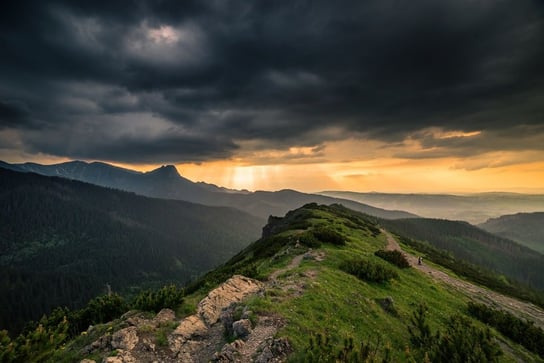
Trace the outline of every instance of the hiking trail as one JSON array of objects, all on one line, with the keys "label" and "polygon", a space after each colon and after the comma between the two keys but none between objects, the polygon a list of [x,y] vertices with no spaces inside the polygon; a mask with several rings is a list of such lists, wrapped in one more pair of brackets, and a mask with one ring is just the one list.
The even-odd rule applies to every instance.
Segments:
[{"label": "hiking trail", "polygon": [[434,280],[439,281],[451,286],[472,299],[490,306],[504,310],[520,318],[531,320],[539,327],[544,328],[544,310],[531,303],[522,301],[516,299],[496,292],[450,275],[431,266],[426,263],[425,258],[420,266],[418,263],[418,257],[412,255],[402,250],[400,246],[393,236],[387,231],[383,229],[381,231],[387,236],[387,250],[399,250],[404,254],[412,267],[432,277]]}]

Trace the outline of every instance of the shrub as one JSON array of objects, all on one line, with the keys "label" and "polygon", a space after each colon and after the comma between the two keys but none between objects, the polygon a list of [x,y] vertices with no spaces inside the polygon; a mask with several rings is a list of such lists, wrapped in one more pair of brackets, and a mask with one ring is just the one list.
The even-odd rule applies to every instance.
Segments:
[{"label": "shrub", "polygon": [[342,345],[334,343],[327,335],[319,334],[311,334],[308,347],[294,359],[298,362],[312,363],[316,362],[329,363],[373,363],[377,362],[384,363],[392,362],[391,351],[387,345],[382,351],[379,343],[373,344],[362,341],[356,345],[352,337],[345,338]]},{"label": "shrub", "polygon": [[308,247],[313,248],[317,248],[321,246],[321,241],[316,238],[313,232],[308,231],[297,235],[297,241],[301,243]]},{"label": "shrub", "polygon": [[34,330],[30,330],[20,335],[12,341],[5,330],[0,332],[0,362],[39,362],[50,361],[51,357],[59,346],[65,342],[68,336],[68,321],[64,317],[63,320],[57,324],[52,326],[45,326],[39,323]]},{"label": "shrub", "polygon": [[162,309],[167,308],[174,309],[182,304],[185,293],[183,289],[179,288],[172,284],[172,285],[162,287],[162,288],[156,291],[144,291],[137,296],[132,304],[132,308],[147,311],[158,312]]},{"label": "shrub", "polygon": [[379,257],[395,265],[400,268],[409,268],[410,266],[409,262],[408,261],[403,253],[397,250],[389,251],[381,250],[377,250],[374,254]]},{"label": "shrub", "polygon": [[502,353],[498,344],[492,335],[490,329],[482,329],[474,326],[468,318],[458,315],[454,315],[449,318],[446,324],[444,331],[438,331],[433,335],[426,319],[428,310],[425,305],[420,305],[413,314],[408,329],[412,346],[419,352],[421,360],[428,360],[439,363],[492,362],[499,362],[498,358]]},{"label": "shrub", "polygon": [[399,277],[397,272],[388,267],[370,260],[358,259],[353,259],[346,261],[340,265],[340,269],[359,278],[360,279],[373,282],[385,282],[391,279]]},{"label": "shrub", "polygon": [[87,329],[89,326],[110,321],[119,317],[127,311],[129,307],[121,296],[117,294],[111,294],[97,297],[89,301],[86,307],[75,311],[69,312],[67,316],[70,324],[70,335],[74,336]]},{"label": "shrub", "polygon": [[330,227],[326,226],[322,226],[317,228],[312,231],[313,235],[320,241],[324,243],[329,243],[335,245],[342,246],[346,244],[344,237],[339,233]]},{"label": "shrub", "polygon": [[544,358],[544,331],[540,328],[535,326],[533,322],[522,320],[507,312],[501,311],[491,308],[484,304],[468,302],[468,310],[471,315],[482,322],[494,327],[505,336],[522,345],[526,348]]},{"label": "shrub", "polygon": [[418,348],[425,347],[431,345],[432,339],[432,334],[430,326],[427,322],[428,307],[424,304],[419,304],[415,311],[413,313],[410,319],[410,323],[407,328],[410,336],[410,342],[414,348]]}]

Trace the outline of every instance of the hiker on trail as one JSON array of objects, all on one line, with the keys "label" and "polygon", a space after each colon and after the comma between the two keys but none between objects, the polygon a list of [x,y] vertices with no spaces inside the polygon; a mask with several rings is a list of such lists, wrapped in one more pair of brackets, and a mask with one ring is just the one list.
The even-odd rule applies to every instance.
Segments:
[{"label": "hiker on trail", "polygon": [[418,258],[418,265],[422,265],[422,258],[420,255]]}]

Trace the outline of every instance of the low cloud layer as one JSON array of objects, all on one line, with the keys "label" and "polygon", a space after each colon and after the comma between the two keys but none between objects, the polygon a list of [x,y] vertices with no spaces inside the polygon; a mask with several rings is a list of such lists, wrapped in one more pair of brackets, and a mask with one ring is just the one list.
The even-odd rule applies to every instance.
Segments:
[{"label": "low cloud layer", "polygon": [[[417,140],[424,152],[403,155],[412,158],[431,157],[431,153],[464,156],[501,150],[544,150],[544,4],[537,0],[476,1],[460,0],[398,2],[393,0],[347,1],[139,1],[107,3],[82,1],[15,2],[7,0],[0,15],[0,133],[19,135],[18,149],[26,154],[44,154],[62,157],[106,160],[130,163],[197,162],[230,158],[243,151],[244,144],[263,149],[289,150],[294,147],[318,148],[326,142],[355,137],[392,143]],[[474,137],[441,138],[427,131],[480,132]]]}]

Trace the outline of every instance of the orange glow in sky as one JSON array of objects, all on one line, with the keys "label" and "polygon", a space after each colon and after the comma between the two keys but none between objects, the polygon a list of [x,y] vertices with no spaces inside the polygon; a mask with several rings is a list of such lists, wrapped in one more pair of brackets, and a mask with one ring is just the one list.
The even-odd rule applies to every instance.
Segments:
[{"label": "orange glow in sky", "polygon": [[[440,147],[424,145],[417,139],[408,139],[401,143],[388,143],[357,138],[328,142],[318,147],[291,147],[284,150],[251,148],[255,145],[244,145],[239,153],[227,160],[220,160],[198,163],[177,163],[176,167],[182,176],[196,182],[201,181],[233,189],[266,190],[294,189],[305,192],[315,192],[327,190],[344,190],[364,192],[465,193],[500,191],[528,193],[544,193],[544,153],[540,151],[492,151],[474,155],[458,156]],[[479,136],[481,132],[442,132],[437,129],[424,131],[433,135],[434,139],[461,142]],[[46,164],[62,162],[70,160],[42,155],[38,156],[21,155],[11,158],[11,162],[33,161]],[[103,160],[121,167],[143,171],[149,171],[161,166],[156,164],[126,164]]]}]

